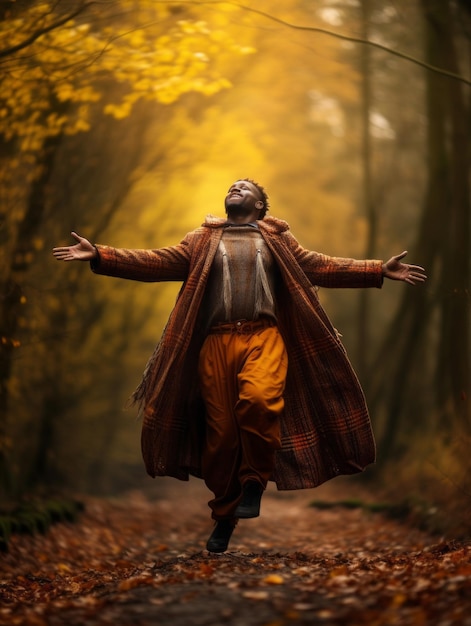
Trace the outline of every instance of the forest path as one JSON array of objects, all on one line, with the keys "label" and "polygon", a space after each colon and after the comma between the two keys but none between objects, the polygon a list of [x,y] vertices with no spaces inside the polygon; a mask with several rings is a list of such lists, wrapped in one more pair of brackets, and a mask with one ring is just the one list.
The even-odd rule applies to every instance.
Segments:
[{"label": "forest path", "polygon": [[337,479],[315,490],[279,493],[271,485],[262,499],[262,514],[258,519],[240,521],[227,553],[220,555],[209,554],[204,547],[213,527],[206,504],[209,495],[201,481],[185,483],[169,479],[156,479],[147,490],[153,497],[137,491],[118,499],[86,499],[86,511],[75,524],[57,524],[45,536],[13,536],[9,552],[0,556],[0,624],[31,626],[146,626],[151,625],[202,626],[227,624],[231,626],[281,626],[311,624],[338,625],[471,625],[471,545],[443,540],[364,509],[332,508],[318,509],[308,505],[318,499],[333,502],[358,496],[356,481]]}]

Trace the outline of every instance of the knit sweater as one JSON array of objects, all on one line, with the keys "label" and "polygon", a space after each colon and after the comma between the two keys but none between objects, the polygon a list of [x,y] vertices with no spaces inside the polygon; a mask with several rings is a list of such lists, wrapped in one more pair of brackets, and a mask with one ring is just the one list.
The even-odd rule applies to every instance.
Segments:
[{"label": "knit sweater", "polygon": [[277,277],[279,278],[274,260],[258,228],[250,225],[231,226],[224,229],[217,252],[214,258],[205,293],[200,314],[208,327],[220,322],[239,320],[257,320],[261,315],[276,318],[275,302]]}]

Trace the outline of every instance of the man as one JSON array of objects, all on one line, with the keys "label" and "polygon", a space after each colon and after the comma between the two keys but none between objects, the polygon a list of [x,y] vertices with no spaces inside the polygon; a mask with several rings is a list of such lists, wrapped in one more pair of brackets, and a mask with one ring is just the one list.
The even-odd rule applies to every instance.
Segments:
[{"label": "man", "polygon": [[142,451],[148,473],[153,477],[166,475],[187,481],[190,474],[203,478],[215,497],[209,502],[215,526],[206,546],[210,552],[225,552],[238,519],[259,516],[260,500],[269,479],[275,481],[279,489],[312,488],[337,475],[358,473],[375,460],[375,445],[364,395],[338,336],[317,298],[317,287],[381,287],[384,277],[413,285],[426,279],[423,268],[401,262],[406,251],[384,263],[378,260],[361,261],[331,257],[304,249],[293,237],[286,222],[266,215],[270,203],[263,187],[250,179],[241,179],[232,184],[225,198],[226,219],[208,217],[203,225],[186,236],[179,245],[153,250],[129,250],[96,245],[72,232],[78,244],[53,249],[56,259],[90,261],[94,273],[142,281],[183,281],[183,285],[160,342],[148,362],[142,381],[132,397],[143,410]]}]

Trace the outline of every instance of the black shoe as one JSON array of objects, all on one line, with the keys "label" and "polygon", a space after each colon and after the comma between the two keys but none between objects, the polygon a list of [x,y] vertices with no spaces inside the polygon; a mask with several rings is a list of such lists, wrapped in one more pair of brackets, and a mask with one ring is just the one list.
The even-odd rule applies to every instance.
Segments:
[{"label": "black shoe", "polygon": [[242,518],[244,519],[258,517],[260,513],[260,503],[263,491],[263,488],[261,484],[255,481],[248,481],[243,485],[242,494],[242,498],[237,507],[234,514],[238,518]]},{"label": "black shoe", "polygon": [[208,540],[206,548],[207,547],[208,552],[221,553],[227,550],[229,542],[235,526],[235,520],[231,519],[224,519],[216,522],[214,530]]}]

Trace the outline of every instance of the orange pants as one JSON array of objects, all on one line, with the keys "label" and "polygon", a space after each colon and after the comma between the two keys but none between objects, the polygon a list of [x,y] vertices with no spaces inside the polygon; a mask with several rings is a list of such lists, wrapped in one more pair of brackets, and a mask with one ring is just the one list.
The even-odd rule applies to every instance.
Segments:
[{"label": "orange pants", "polygon": [[202,348],[199,360],[199,376],[201,389],[206,408],[206,437],[202,457],[202,470],[205,483],[215,496],[209,503],[213,518],[217,520],[233,517],[234,511],[240,498],[242,485],[248,480],[256,480],[265,488],[273,469],[276,450],[280,448],[280,418],[284,405],[283,397],[288,361],[284,342],[276,326],[248,322],[246,326],[254,326],[252,332],[244,332],[244,322],[240,333],[233,324],[231,332],[215,332],[208,335]]}]

